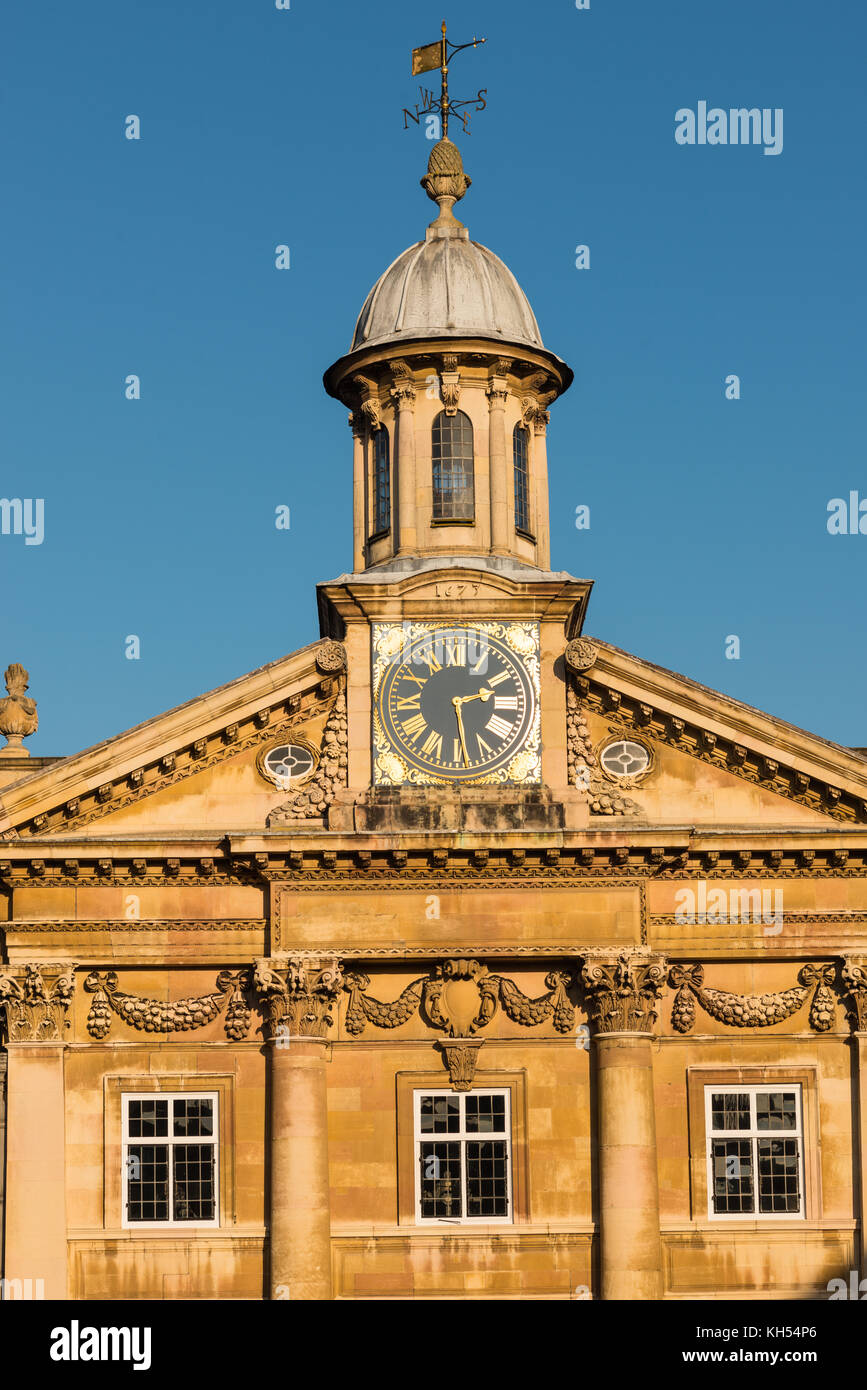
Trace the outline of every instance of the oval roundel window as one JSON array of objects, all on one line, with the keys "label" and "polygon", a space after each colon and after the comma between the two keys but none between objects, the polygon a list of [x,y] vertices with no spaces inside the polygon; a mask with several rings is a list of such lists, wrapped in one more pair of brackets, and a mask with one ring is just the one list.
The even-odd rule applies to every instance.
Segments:
[{"label": "oval roundel window", "polygon": [[607,745],[600,754],[601,765],[610,776],[618,778],[634,777],[646,772],[650,763],[650,755],[644,746],[631,740],[618,740]]}]

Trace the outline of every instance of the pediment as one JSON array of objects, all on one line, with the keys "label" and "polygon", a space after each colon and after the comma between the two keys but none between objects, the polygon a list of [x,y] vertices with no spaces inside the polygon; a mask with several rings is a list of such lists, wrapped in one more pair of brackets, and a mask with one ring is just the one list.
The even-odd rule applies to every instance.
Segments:
[{"label": "pediment", "polygon": [[[867,760],[860,751],[835,744],[700,684],[590,637],[567,647],[564,672],[571,686],[570,704],[581,713],[582,748],[595,752],[606,738],[635,738],[653,750],[658,775],[619,784],[623,796],[635,802],[635,814],[657,822],[755,826],[845,824],[856,828],[867,824]],[[592,775],[600,783],[598,766]]]},{"label": "pediment", "polygon": [[0,838],[7,841],[56,835],[100,836],[148,831],[177,830],[243,823],[245,809],[253,824],[263,824],[271,809],[286,801],[286,790],[273,786],[256,773],[261,750],[293,734],[317,747],[342,683],[346,654],[337,642],[319,642],[263,667],[78,754],[67,757],[5,787],[0,796]]}]

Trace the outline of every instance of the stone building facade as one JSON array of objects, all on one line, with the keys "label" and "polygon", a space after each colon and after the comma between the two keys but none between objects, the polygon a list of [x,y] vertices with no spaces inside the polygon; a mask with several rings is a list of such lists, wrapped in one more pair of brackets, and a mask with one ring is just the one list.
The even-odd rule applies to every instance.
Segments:
[{"label": "stone building facade", "polygon": [[36,722],[23,668],[10,667],[0,723],[0,999],[2,1010],[3,1275],[8,1296],[41,1279],[46,1297],[87,1299],[603,1298],[813,1297],[862,1264],[867,1066],[867,762],[860,751],[831,744],[582,633],[591,584],[549,567],[546,435],[550,409],[573,375],[547,348],[516,279],[453,215],[468,183],[455,145],[435,145],[424,185],[439,210],[425,237],[388,268],[364,303],[350,351],[325,373],[326,389],[350,411],[354,497],[353,570],[318,587],[319,640],[104,743],[64,759],[29,759],[21,743]]}]

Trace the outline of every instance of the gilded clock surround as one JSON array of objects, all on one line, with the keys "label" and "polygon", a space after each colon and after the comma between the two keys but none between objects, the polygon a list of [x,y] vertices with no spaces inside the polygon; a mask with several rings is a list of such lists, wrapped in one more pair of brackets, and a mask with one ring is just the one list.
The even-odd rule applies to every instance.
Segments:
[{"label": "gilded clock surround", "polygon": [[[495,786],[506,783],[528,787],[541,785],[540,642],[538,622],[486,622],[463,624],[426,622],[374,623],[372,634],[373,668],[372,682],[374,763],[374,786],[431,785]],[[444,698],[454,709],[455,725],[437,729],[426,724],[418,704],[428,679],[470,691],[462,695],[449,692]],[[478,731],[465,731],[463,706],[478,699],[483,720],[492,709],[484,728],[487,739]],[[427,678],[412,674],[412,666],[428,670]],[[401,679],[411,693],[398,696]],[[405,721],[396,716],[401,704],[407,712]],[[492,686],[499,684],[507,694],[497,695]],[[479,756],[470,758],[469,747]]]}]

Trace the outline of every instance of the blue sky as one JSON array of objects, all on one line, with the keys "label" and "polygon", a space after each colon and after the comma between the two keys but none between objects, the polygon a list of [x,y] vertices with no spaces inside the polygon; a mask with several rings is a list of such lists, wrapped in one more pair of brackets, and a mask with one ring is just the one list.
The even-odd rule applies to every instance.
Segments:
[{"label": "blue sky", "polygon": [[[367,289],[401,250],[420,237],[433,209],[418,185],[430,148],[421,127],[404,131],[401,108],[417,99],[409,50],[438,37],[442,8],[406,0],[293,0],[287,12],[264,0],[42,3],[6,15],[0,125],[5,186],[0,496],[45,499],[44,543],[0,535],[0,664],[25,663],[41,718],[32,753],[70,754],[317,638],[314,584],[351,568],[351,440],[344,409],[324,394],[320,375],[345,350]],[[829,536],[827,502],[857,489],[865,499],[864,10],[841,0],[734,0],[722,7],[689,0],[516,3],[461,3],[447,19],[456,42],[484,34],[487,44],[454,60],[452,96],[487,88],[488,107],[458,139],[473,185],[460,210],[473,236],[507,261],[533,304],[546,345],[574,367],[577,383],[554,407],[549,432],[553,566],[596,581],[586,631],[834,740],[866,746],[864,601],[867,536]],[[784,109],[784,148],[776,157],[757,147],[677,145],[675,111],[707,105]],[[291,270],[274,268],[274,247],[291,246]],[[724,399],[727,374],[741,377],[741,400]],[[124,379],[141,376],[141,400],[125,400]],[[590,245],[590,270],[575,269],[575,245]],[[127,115],[140,116],[141,140],[123,138]],[[577,505],[591,506],[590,530],[575,530]],[[278,504],[291,507],[290,530],[273,527]],[[727,635],[740,636],[741,659],[725,659]],[[127,635],[140,637],[141,659],[125,659]]]}]

